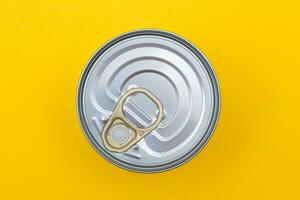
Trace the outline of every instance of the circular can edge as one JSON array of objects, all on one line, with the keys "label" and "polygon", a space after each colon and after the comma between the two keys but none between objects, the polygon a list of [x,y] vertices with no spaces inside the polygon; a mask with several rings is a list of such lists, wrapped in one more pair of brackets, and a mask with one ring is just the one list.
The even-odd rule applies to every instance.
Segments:
[{"label": "circular can edge", "polygon": [[[141,29],[139,30],[135,30],[121,34],[113,38],[98,48],[88,61],[83,70],[80,77],[77,89],[76,98],[76,107],[78,120],[86,138],[91,145],[95,150],[98,153],[103,157],[109,162],[116,166],[121,168],[133,172],[146,173],[156,173],[168,171],[176,168],[180,166],[189,161],[197,155],[206,145],[215,131],[220,114],[221,100],[220,89],[217,78],[216,74],[213,69],[209,61],[204,55],[197,47],[187,40],[176,34],[167,31],[155,29]],[[167,38],[174,40],[178,42],[190,50],[200,59],[208,73],[212,84],[213,89],[214,103],[214,110],[212,113],[211,120],[205,133],[203,138],[197,143],[193,149],[185,154],[179,158],[165,165],[150,166],[148,167],[128,164],[116,158],[111,156],[107,153],[105,149],[98,145],[97,141],[91,136],[90,131],[86,123],[83,112],[82,97],[83,92],[86,79],[93,65],[99,57],[104,52],[112,46],[117,43],[128,38],[144,35],[154,35]]]}]

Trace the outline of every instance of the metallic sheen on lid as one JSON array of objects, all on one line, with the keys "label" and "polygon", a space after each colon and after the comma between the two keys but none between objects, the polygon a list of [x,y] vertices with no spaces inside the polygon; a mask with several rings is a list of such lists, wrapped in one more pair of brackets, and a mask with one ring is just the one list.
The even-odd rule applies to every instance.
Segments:
[{"label": "metallic sheen on lid", "polygon": [[[77,97],[77,109],[81,125],[87,138],[94,148],[105,158],[117,166],[133,171],[149,173],[168,170],[176,167],[189,160],[201,150],[209,139],[216,125],[219,114],[220,104],[220,98],[217,80],[211,66],[206,58],[195,46],[178,36],[164,31],[150,30],[142,30],[127,33],[113,39],[98,50],[87,64],[80,80]],[[145,88],[150,91],[162,102],[164,109],[164,117],[158,127],[126,152],[118,153],[107,150],[102,143],[101,136],[103,128],[122,94],[131,89],[139,87]],[[155,121],[157,108],[152,106],[144,97],[138,96],[128,100],[123,108],[125,116],[134,123],[141,126],[146,126]]]}]

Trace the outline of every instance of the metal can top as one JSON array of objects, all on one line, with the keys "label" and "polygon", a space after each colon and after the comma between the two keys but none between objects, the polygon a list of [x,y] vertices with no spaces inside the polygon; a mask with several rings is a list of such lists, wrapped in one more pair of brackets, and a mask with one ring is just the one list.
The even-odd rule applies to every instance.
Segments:
[{"label": "metal can top", "polygon": [[[77,96],[77,109],[81,125],[88,140],[100,154],[115,165],[129,170],[141,172],[155,172],[164,171],[178,166],[190,159],[203,148],[209,139],[216,125],[220,107],[220,98],[217,80],[212,68],[208,61],[200,51],[190,43],[178,36],[165,31],[151,30],[142,30],[126,33],[113,39],[98,50],[89,61],[80,79]],[[105,148],[101,139],[101,134],[105,123],[114,109],[121,95],[128,90],[135,87],[143,87],[150,91],[162,102],[164,109],[164,118],[157,128],[126,152],[118,153],[109,151]],[[150,124],[156,117],[156,107],[140,96],[131,98],[124,106],[125,115],[136,124],[143,126]]]}]

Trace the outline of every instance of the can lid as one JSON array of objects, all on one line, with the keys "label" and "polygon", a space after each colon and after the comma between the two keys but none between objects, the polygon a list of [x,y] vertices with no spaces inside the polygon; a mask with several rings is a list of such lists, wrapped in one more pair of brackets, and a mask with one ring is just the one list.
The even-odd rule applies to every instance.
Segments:
[{"label": "can lid", "polygon": [[[100,154],[113,163],[123,168],[141,172],[154,172],[167,170],[175,167],[192,158],[206,144],[214,129],[218,118],[220,101],[219,90],[216,78],[211,66],[201,52],[190,43],[178,36],[163,31],[143,30],[124,34],[114,39],[99,49],[86,66],[79,84],[77,102],[79,118],[83,129],[89,141]],[[122,94],[134,87],[142,87],[150,91],[162,102],[164,109],[164,117],[158,127],[137,143],[134,147],[123,153],[110,152],[104,146],[101,139],[102,130]],[[129,120],[141,125],[151,124],[156,118],[156,108],[150,105],[144,98],[138,97],[130,99],[124,106],[124,115],[128,116]],[[123,138],[123,134],[115,136]]]}]

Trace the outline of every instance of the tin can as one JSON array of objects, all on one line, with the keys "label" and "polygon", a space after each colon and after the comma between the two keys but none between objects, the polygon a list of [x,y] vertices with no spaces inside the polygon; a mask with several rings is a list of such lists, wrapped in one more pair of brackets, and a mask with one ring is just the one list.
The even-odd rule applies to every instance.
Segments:
[{"label": "tin can", "polygon": [[[176,167],[186,162],[195,156],[206,145],[214,130],[219,116],[220,104],[219,88],[216,77],[211,65],[198,48],[183,38],[172,33],[156,30],[139,30],[123,34],[113,39],[99,49],[92,57],[86,66],[80,80],[77,95],[77,108],[80,124],[89,142],[99,154],[112,163],[122,168],[133,171],[147,173],[165,171]],[[145,88],[156,96],[161,102],[163,106],[163,117],[161,123],[151,132],[125,152],[112,152],[105,147],[101,138],[103,129],[123,93],[137,87]],[[148,126],[157,116],[157,108],[153,107],[150,102],[143,97],[137,95],[132,97],[123,108],[125,116],[138,126]]]}]

